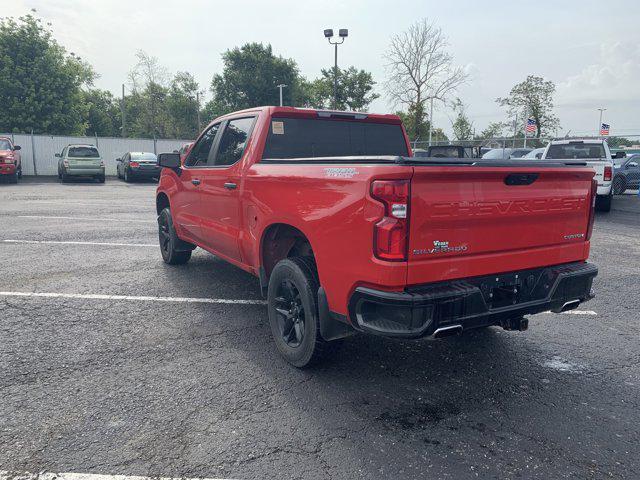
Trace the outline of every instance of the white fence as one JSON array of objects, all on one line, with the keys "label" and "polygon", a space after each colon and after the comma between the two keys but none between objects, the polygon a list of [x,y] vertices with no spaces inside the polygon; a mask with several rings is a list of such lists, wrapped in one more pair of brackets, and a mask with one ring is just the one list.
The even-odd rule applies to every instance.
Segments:
[{"label": "white fence", "polygon": [[96,145],[105,163],[106,175],[116,175],[116,158],[120,157],[127,152],[134,151],[152,152],[157,154],[177,150],[184,144],[192,140],[144,139],[132,138],[48,136],[44,135],[16,134],[0,134],[0,135],[12,138],[15,145],[20,145],[23,171],[23,175],[57,175],[57,158],[54,153],[60,153],[65,146],[75,143]]}]

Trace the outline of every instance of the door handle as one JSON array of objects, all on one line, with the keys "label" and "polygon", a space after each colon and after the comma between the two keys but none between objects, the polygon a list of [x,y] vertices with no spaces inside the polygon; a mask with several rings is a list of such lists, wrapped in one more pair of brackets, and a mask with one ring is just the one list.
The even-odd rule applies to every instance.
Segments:
[{"label": "door handle", "polygon": [[192,184],[197,186],[200,185],[201,181],[198,179],[192,179],[191,182]]},{"label": "door handle", "polygon": [[232,190],[237,188],[237,184],[232,182],[227,182],[223,184],[226,189]]}]

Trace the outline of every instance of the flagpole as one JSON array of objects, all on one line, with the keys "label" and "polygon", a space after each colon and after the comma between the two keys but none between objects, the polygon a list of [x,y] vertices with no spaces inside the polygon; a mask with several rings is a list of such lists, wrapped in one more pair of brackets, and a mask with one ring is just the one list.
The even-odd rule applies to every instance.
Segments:
[{"label": "flagpole", "polygon": [[524,133],[524,137],[523,148],[526,148],[527,135],[528,117],[525,116]]}]

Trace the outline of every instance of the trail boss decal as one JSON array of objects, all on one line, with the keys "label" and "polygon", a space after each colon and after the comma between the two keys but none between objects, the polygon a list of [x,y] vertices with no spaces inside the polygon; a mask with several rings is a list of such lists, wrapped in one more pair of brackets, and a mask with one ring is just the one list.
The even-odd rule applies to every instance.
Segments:
[{"label": "trail boss decal", "polygon": [[325,168],[325,177],[344,178],[351,178],[358,174],[357,169],[353,168],[347,168],[334,167],[330,168]]},{"label": "trail boss decal", "polygon": [[457,253],[467,251],[468,247],[466,245],[454,246],[449,246],[449,241],[442,241],[435,240],[433,243],[433,248],[423,249],[414,249],[412,253],[415,255],[435,254],[444,253]]}]

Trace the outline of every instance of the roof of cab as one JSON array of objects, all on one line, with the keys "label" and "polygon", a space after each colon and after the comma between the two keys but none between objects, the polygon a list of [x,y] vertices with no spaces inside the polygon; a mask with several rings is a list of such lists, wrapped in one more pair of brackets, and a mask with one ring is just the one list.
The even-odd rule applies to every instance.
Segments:
[{"label": "roof of cab", "polygon": [[272,116],[286,116],[288,115],[300,117],[341,118],[352,118],[356,120],[360,120],[389,123],[400,124],[401,120],[397,115],[389,114],[380,114],[364,112],[329,110],[283,106],[261,106],[228,113],[213,120],[215,121],[244,114],[257,113],[266,111]]}]

